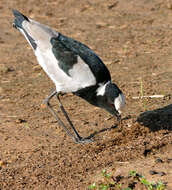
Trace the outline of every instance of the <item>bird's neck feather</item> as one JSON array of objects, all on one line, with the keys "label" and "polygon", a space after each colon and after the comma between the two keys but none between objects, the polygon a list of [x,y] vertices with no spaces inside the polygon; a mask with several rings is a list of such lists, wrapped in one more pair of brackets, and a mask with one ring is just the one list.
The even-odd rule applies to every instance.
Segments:
[{"label": "bird's neck feather", "polygon": [[73,93],[76,95],[84,99],[90,103],[91,104],[95,106],[98,106],[97,93],[96,91],[99,86],[98,85],[94,85],[94,86],[87,87],[82,89],[75,92]]}]

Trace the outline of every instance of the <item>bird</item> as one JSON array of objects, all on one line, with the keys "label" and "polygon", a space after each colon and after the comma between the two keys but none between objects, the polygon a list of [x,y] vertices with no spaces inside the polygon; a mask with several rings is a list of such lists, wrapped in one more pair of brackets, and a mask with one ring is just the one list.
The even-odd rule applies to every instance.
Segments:
[{"label": "bird", "polygon": [[[14,9],[13,12],[14,18],[13,27],[19,30],[24,36],[30,45],[33,50],[38,62],[45,72],[54,83],[56,88],[49,96],[45,98],[44,102],[47,106],[52,115],[54,116],[58,123],[66,132],[72,138],[75,143],[81,143],[92,142],[91,138],[85,138],[80,136],[78,132],[74,126],[65,109],[60,99],[60,95],[68,93],[71,93],[85,100],[92,105],[106,110],[108,112],[113,116],[117,118],[118,121],[121,121],[121,114],[125,106],[125,97],[123,93],[116,84],[112,82],[110,73],[106,66],[96,53],[92,50],[86,45],[72,38],[68,37],[46,25],[40,23],[26,16],[18,11]],[[50,101],[55,95],[59,106],[65,117],[68,122],[69,126],[67,127],[57,114],[51,105]]]}]

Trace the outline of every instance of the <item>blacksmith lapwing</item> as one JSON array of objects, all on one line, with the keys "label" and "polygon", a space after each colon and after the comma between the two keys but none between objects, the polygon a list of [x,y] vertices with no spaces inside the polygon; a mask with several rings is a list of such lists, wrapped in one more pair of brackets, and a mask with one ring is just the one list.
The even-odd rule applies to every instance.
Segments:
[{"label": "blacksmith lapwing", "polygon": [[[86,138],[82,138],[78,133],[71,121],[60,100],[59,95],[62,93],[72,93],[84,99],[93,105],[102,108],[106,110],[111,114],[117,117],[119,121],[121,118],[121,111],[125,105],[125,99],[122,91],[118,88],[116,84],[112,83],[110,74],[107,68],[99,57],[89,48],[85,45],[54,30],[45,25],[44,25],[25,16],[18,11],[13,9],[13,13],[15,17],[14,21],[13,26],[21,32],[25,37],[28,42],[32,48],[35,54],[40,65],[55,84],[56,90],[47,97],[44,102],[48,107],[50,111],[55,117],[59,124],[63,127],[67,134],[71,136],[74,141],[78,143],[89,142],[90,140]],[[60,119],[52,107],[49,102],[53,96],[56,96],[60,107],[66,118],[75,135],[70,131]]]}]

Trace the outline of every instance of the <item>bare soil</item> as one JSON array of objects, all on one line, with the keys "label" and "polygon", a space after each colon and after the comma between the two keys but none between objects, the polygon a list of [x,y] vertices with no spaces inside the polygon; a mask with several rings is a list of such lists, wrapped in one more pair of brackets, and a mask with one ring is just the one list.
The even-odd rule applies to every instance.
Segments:
[{"label": "bare soil", "polygon": [[[145,176],[148,180],[157,182],[161,181],[167,184],[167,189],[172,189],[172,104],[171,96],[172,90],[172,2],[164,0],[126,0],[120,1],[108,0],[49,0],[45,1],[37,0],[18,0],[12,1],[0,0],[0,7],[0,189],[4,190],[31,189],[37,190],[44,189],[58,189],[62,190],[87,189],[89,185],[100,180],[100,174],[102,170],[113,171],[114,176],[127,176],[129,171],[135,170]],[[47,24],[62,33],[83,42],[93,49],[102,59],[110,71],[113,80],[124,92],[127,104],[123,117],[123,121],[120,125],[105,111],[94,107],[74,95],[68,94],[61,98],[75,126],[83,137],[93,136],[95,142],[82,145],[74,143],[65,133],[46,108],[41,107],[42,101],[54,87],[54,85],[39,66],[31,49],[22,35],[12,27],[13,16],[11,11],[14,7],[25,14],[38,21]],[[145,96],[163,94],[165,98],[155,98],[133,99],[133,97],[141,95],[141,82],[143,86],[143,92]],[[52,101],[62,119],[63,117],[54,97]],[[151,175],[151,170],[166,173],[163,175]],[[121,183],[128,184],[130,179],[126,177]],[[136,185],[133,189],[145,189],[141,186]],[[157,162],[157,158],[161,158],[162,162]]]}]

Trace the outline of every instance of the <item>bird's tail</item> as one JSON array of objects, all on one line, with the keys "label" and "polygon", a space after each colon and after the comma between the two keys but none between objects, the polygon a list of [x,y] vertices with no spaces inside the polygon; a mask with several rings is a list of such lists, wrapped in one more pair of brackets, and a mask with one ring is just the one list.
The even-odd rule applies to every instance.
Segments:
[{"label": "bird's tail", "polygon": [[25,21],[30,22],[28,18],[24,15],[19,12],[20,11],[14,10],[13,9],[13,13],[15,17],[13,25],[15,28],[22,28],[20,29],[24,28],[22,26],[23,21]]},{"label": "bird's tail", "polygon": [[15,17],[14,20],[13,27],[14,27],[20,31],[25,37],[33,49],[36,49],[37,45],[35,42],[35,39],[31,36],[27,30],[26,25],[26,23],[30,23],[32,21],[24,15],[18,11],[17,10],[13,10],[13,13]]},{"label": "bird's tail", "polygon": [[54,30],[53,30],[47,26],[42,24],[27,17],[18,11],[17,10],[13,10],[14,17],[15,17],[13,25],[16,28],[23,34],[31,46],[34,50],[38,47],[43,49],[47,49],[51,44],[50,45],[50,40],[52,37],[56,37],[58,36],[58,32],[57,32]]}]

